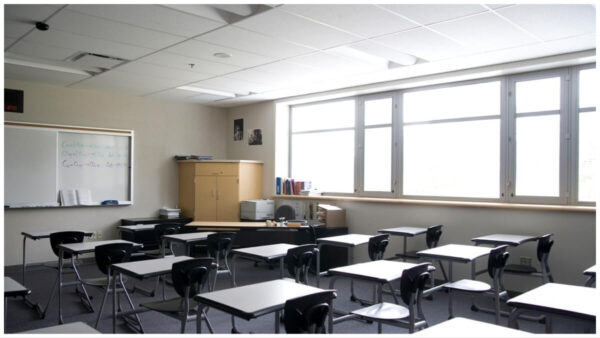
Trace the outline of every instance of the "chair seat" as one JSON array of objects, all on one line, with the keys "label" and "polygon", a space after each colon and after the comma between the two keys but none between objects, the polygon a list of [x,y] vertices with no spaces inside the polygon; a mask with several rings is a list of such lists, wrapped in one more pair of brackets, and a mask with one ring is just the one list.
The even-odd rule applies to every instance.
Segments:
[{"label": "chair seat", "polygon": [[[182,298],[175,298],[171,299],[160,301],[145,303],[141,304],[141,306],[145,307],[152,310],[160,312],[177,313],[181,313],[181,306]],[[190,312],[193,312],[197,306],[197,302],[190,298]]]},{"label": "chair seat", "polygon": [[396,320],[406,318],[409,316],[409,309],[403,306],[396,304],[384,302],[370,306],[355,310],[350,313],[366,318],[377,320]]},{"label": "chair seat", "polygon": [[533,266],[525,265],[511,264],[505,266],[504,271],[505,272],[513,273],[526,274],[536,273],[538,271]]},{"label": "chair seat", "polygon": [[445,288],[459,290],[474,292],[485,292],[491,290],[491,286],[484,282],[468,279],[463,279],[458,281],[449,283],[444,286]]}]

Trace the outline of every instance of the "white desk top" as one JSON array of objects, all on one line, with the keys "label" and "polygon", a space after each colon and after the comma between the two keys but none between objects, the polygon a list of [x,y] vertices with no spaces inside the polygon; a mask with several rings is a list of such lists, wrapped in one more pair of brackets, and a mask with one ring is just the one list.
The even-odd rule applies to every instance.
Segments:
[{"label": "white desk top", "polygon": [[417,252],[419,256],[427,258],[436,259],[455,261],[465,263],[470,262],[478,258],[489,254],[492,249],[493,248],[458,244],[448,244],[446,245],[424,250]]},{"label": "white desk top", "polygon": [[314,287],[305,285],[282,279],[270,281],[200,294],[196,295],[194,299],[201,303],[247,320],[261,316],[278,310],[282,310],[287,300],[319,292],[324,290]]},{"label": "white desk top", "polygon": [[4,277],[4,291],[5,297],[8,296],[15,296],[26,295],[30,293],[31,291],[21,284],[10,277]]},{"label": "white desk top", "polygon": [[393,228],[381,229],[377,232],[381,233],[400,236],[413,237],[427,232],[427,228],[413,227],[395,227],[397,228]]},{"label": "white desk top", "polygon": [[148,260],[129,262],[115,264],[111,267],[115,272],[119,272],[140,279],[142,279],[162,275],[171,272],[173,263],[191,259],[193,257],[185,256],[178,256],[174,257],[167,257]]},{"label": "white desk top", "polygon": [[402,262],[383,260],[369,262],[334,268],[329,270],[329,274],[333,276],[337,275],[346,277],[366,280],[380,282],[388,282],[399,279],[401,277],[404,270],[415,266],[418,264]]},{"label": "white desk top", "polygon": [[258,246],[254,247],[242,248],[232,250],[232,254],[248,257],[257,258],[266,260],[270,260],[286,256],[288,250],[297,247],[297,245],[282,243],[277,244]]},{"label": "white desk top", "polygon": [[508,300],[507,304],[515,307],[541,311],[545,311],[588,319],[595,319],[598,309],[598,305],[595,300],[597,291],[595,288],[554,283],[547,283],[543,285]]},{"label": "white desk top", "polygon": [[64,244],[60,244],[58,248],[62,248],[65,252],[69,252],[79,254],[93,252],[96,246],[107,244],[120,243],[130,243],[137,247],[143,246],[139,243],[132,242],[118,239],[120,240],[114,240],[94,241],[78,243]]},{"label": "white desk top", "polygon": [[595,276],[596,274],[596,265],[593,266],[585,270],[584,273],[586,275]]},{"label": "white desk top", "polygon": [[473,238],[470,240],[478,244],[490,244],[498,246],[499,245],[504,245],[517,246],[525,242],[532,241],[536,241],[540,236],[526,235],[500,234],[493,234],[490,235]]},{"label": "white desk top", "polygon": [[425,329],[415,332],[412,336],[435,337],[488,337],[486,336],[502,337],[532,335],[531,333],[484,322],[459,317],[455,317]]},{"label": "white desk top", "polygon": [[170,241],[188,243],[190,243],[202,241],[206,240],[206,238],[210,235],[215,233],[213,232],[195,232],[191,233],[187,233],[167,235],[163,235],[163,239]]},{"label": "white desk top", "polygon": [[149,230],[153,230],[156,224],[135,224],[137,225],[132,225],[118,226],[118,228],[122,230],[134,232],[138,231]]},{"label": "white desk top", "polygon": [[316,243],[323,244],[328,244],[332,245],[341,246],[352,247],[368,243],[370,238],[374,236],[371,235],[357,234],[348,234],[344,235],[328,237],[318,238]]},{"label": "white desk top", "polygon": [[35,240],[45,238],[49,238],[51,233],[57,232],[68,231],[79,231],[84,232],[85,237],[86,236],[92,236],[93,233],[89,231],[86,231],[78,229],[62,229],[58,230],[54,230],[35,232],[30,232],[28,231],[20,233],[24,236]]},{"label": "white desk top", "polygon": [[87,324],[83,322],[74,322],[70,323],[48,327],[27,331],[19,332],[22,334],[101,334],[101,332],[95,329]]}]

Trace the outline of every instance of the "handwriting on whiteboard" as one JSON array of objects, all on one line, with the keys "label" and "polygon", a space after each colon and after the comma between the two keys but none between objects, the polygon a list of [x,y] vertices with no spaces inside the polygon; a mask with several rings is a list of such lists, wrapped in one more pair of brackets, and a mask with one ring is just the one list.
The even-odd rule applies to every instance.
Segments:
[{"label": "handwriting on whiteboard", "polygon": [[61,165],[65,168],[118,168],[129,167],[129,155],[127,149],[120,150],[118,146],[94,143],[87,143],[79,141],[63,141],[61,144]]}]

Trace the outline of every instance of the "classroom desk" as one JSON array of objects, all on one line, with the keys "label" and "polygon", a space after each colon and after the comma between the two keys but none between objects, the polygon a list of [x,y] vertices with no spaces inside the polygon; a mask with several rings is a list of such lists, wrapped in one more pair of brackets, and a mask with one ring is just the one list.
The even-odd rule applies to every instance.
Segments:
[{"label": "classroom desk", "polygon": [[354,258],[353,248],[360,245],[367,244],[372,235],[356,234],[349,234],[345,235],[335,236],[329,237],[317,238],[317,243],[319,251],[317,253],[316,276],[317,284],[317,288],[320,284],[320,279],[321,273],[320,269],[321,251],[322,246],[327,245],[341,247],[347,249],[348,260],[348,264],[353,264]]},{"label": "classroom desk", "polygon": [[191,248],[194,244],[205,241],[209,235],[214,234],[214,232],[195,232],[193,233],[183,233],[179,234],[165,235],[162,237],[163,243],[163,257],[167,246],[169,242],[173,242],[180,243],[184,245],[186,249],[186,255],[191,257]]},{"label": "classroom desk", "polygon": [[424,234],[428,231],[426,228],[416,227],[399,227],[395,228],[382,229],[378,230],[378,233],[387,234],[395,236],[403,236],[403,250],[402,255],[398,254],[395,256],[399,256],[405,260],[406,260],[407,246],[407,237],[414,237],[418,235]]},{"label": "classroom desk", "polygon": [[55,335],[70,334],[101,334],[101,332],[95,329],[87,324],[83,322],[74,322],[70,323],[48,327],[32,330],[20,332],[19,334],[51,334]]},{"label": "classroom desk", "polygon": [[490,336],[497,337],[526,336],[533,335],[531,333],[484,322],[460,317],[455,317],[455,318],[445,321],[412,334],[415,336],[432,337],[483,337]]},{"label": "classroom desk", "polygon": [[79,274],[76,270],[76,281],[63,283],[62,278],[63,263],[64,259],[63,257],[65,252],[75,256],[82,254],[94,252],[96,246],[115,243],[130,243],[136,246],[141,246],[141,244],[131,242],[122,240],[106,240],[102,241],[96,241],[65,244],[60,244],[58,247],[59,251],[58,264],[58,300],[59,304],[58,306],[59,324],[63,324],[62,309],[62,294],[61,290],[63,286],[81,285],[81,279],[79,278]]},{"label": "classroom desk", "polygon": [[[63,231],[72,231],[70,230],[51,230],[53,231],[29,232],[20,232],[23,236],[22,255],[22,284],[26,287],[26,269],[28,265],[26,261],[26,247],[27,239],[36,240],[42,239],[49,238],[51,233]],[[23,298],[27,305],[35,309],[40,317],[41,319],[43,316],[43,311],[38,303],[32,303],[27,296]],[[71,230],[74,231],[82,231],[87,238],[93,235],[93,233],[88,231],[78,230]]]},{"label": "classroom desk", "polygon": [[282,243],[276,244],[253,247],[236,249],[232,250],[232,263],[233,267],[232,276],[234,286],[237,286],[236,281],[236,261],[237,257],[246,257],[246,258],[262,260],[269,262],[276,259],[280,259],[280,278],[284,278],[284,259],[289,249],[297,247],[297,245]]},{"label": "classroom desk", "polygon": [[[164,275],[170,273],[172,270],[172,265],[177,262],[192,259],[192,257],[184,256],[170,256],[172,257],[167,257],[149,260],[130,262],[120,263],[112,265],[111,269],[114,276],[113,281],[113,290],[116,290],[117,273],[120,281],[123,274],[133,277],[140,280]],[[117,332],[116,331],[117,305],[117,293],[113,293],[113,313],[112,317],[113,333]],[[148,311],[149,310],[133,309],[130,311],[124,312],[118,315],[121,316],[126,316],[137,313]],[[164,284],[163,286],[163,300],[164,298]],[[140,331],[143,331],[141,325],[140,326]]]},{"label": "classroom desk", "polygon": [[[596,289],[587,287],[553,283],[547,283],[522,294],[507,301],[507,304],[514,307],[509,317],[508,326],[514,328],[518,328],[517,319],[522,312],[530,311],[539,312],[549,315],[563,315],[585,320],[595,323],[598,306],[596,302]],[[546,333],[551,333],[552,329],[550,317],[546,319]]]},{"label": "classroom desk", "polygon": [[[283,279],[275,280],[222,290],[198,294],[194,298],[198,303],[223,311],[232,315],[232,332],[237,332],[235,325],[235,316],[248,320],[275,312],[275,332],[280,333],[280,315],[287,300],[323,291],[322,289],[294,282],[294,281]],[[201,328],[200,321],[197,324],[197,333],[201,333]],[[196,321],[200,320],[200,316],[198,316]],[[199,304],[199,311],[202,306]],[[330,308],[333,304],[329,304]]]},{"label": "classroom desk", "polygon": [[9,277],[4,277],[4,322],[6,328],[7,319],[7,315],[8,297],[15,297],[22,296],[24,297],[32,292],[24,286],[13,279]]},{"label": "classroom desk", "polygon": [[154,228],[157,224],[137,224],[135,225],[122,225],[117,227],[120,231],[125,232],[129,232],[133,233],[141,231],[153,230]]},{"label": "classroom desk", "polygon": [[585,276],[586,275],[589,276],[589,277],[585,285],[586,286],[591,287],[596,281],[596,265],[593,266],[587,269],[583,272]]},{"label": "classroom desk", "polygon": [[500,234],[491,234],[493,235],[488,235],[474,238],[470,239],[477,245],[486,244],[496,246],[502,245],[517,246],[527,242],[539,240],[539,236],[527,235]]},{"label": "classroom desk", "polygon": [[[333,289],[338,278],[343,277],[350,278],[351,280],[356,279],[379,284],[377,290],[377,302],[381,302],[383,285],[387,284],[391,290],[395,290],[391,283],[392,281],[400,279],[404,270],[418,265],[413,263],[382,260],[377,260],[364,263],[361,263],[330,269],[328,274],[332,277],[329,284],[329,289]],[[335,311],[342,314],[343,317],[333,318],[334,309],[331,305],[329,315],[329,332],[332,332],[334,323],[338,323],[352,318],[343,312]],[[397,304],[399,302],[394,292],[392,294]],[[377,324],[381,327],[381,322]]]}]

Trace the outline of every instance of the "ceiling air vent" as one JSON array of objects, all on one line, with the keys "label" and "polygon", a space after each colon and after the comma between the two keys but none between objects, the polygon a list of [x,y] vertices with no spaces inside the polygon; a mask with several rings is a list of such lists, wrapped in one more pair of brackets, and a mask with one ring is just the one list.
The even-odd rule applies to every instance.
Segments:
[{"label": "ceiling air vent", "polygon": [[105,55],[93,53],[85,52],[81,52],[68,59],[69,61],[75,64],[79,67],[95,73],[101,73],[105,71],[109,70],[123,63],[129,61],[124,59],[116,57]]}]

